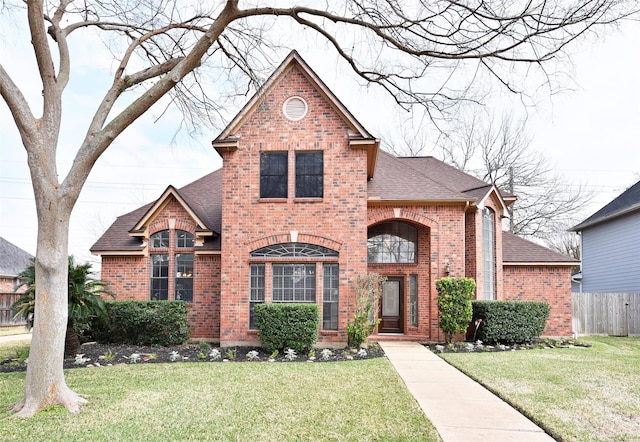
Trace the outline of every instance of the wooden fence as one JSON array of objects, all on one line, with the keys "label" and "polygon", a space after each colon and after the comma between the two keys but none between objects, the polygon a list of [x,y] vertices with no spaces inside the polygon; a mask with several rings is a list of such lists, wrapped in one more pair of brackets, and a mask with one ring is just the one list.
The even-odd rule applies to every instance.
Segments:
[{"label": "wooden fence", "polygon": [[573,323],[574,332],[579,335],[639,336],[640,336],[640,293],[577,293],[572,293]]},{"label": "wooden fence", "polygon": [[0,327],[12,326],[21,325],[26,325],[26,320],[23,318],[13,319],[13,314],[10,307],[13,303],[19,299],[22,294],[20,293],[0,293]]}]

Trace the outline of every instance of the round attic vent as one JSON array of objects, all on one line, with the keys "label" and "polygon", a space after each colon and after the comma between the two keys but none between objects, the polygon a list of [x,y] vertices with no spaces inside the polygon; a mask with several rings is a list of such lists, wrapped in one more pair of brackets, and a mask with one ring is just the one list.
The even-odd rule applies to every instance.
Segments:
[{"label": "round attic vent", "polygon": [[302,119],[306,114],[308,109],[306,101],[300,97],[294,96],[287,99],[284,103],[283,108],[283,112],[286,117],[290,120],[296,121]]}]

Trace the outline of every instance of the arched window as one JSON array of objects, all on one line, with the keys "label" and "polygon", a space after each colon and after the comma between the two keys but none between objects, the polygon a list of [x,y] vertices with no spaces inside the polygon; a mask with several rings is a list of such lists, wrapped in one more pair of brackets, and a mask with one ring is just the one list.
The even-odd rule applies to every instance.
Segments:
[{"label": "arched window", "polygon": [[338,252],[328,248],[316,245],[304,243],[280,243],[264,247],[253,251],[250,255],[252,257],[339,257]]},{"label": "arched window", "polygon": [[[265,279],[270,273],[271,281],[271,301],[276,302],[317,303],[318,294],[322,293],[322,329],[327,330],[338,330],[339,296],[339,265],[336,261],[339,256],[337,251],[318,245],[304,243],[290,242],[270,245],[250,252],[250,256],[254,262],[250,263],[250,277],[249,326],[252,330],[257,327],[254,316],[255,305],[265,303]],[[321,282],[322,290],[317,289]],[[320,280],[318,273],[322,272]]]},{"label": "arched window", "polygon": [[182,230],[176,230],[176,247],[181,248],[190,248],[194,246],[194,235],[189,232]]},{"label": "arched window", "polygon": [[484,299],[489,300],[495,300],[495,213],[491,208],[485,207],[482,212],[482,228],[483,260],[483,291]]},{"label": "arched window", "polygon": [[169,248],[169,230],[162,230],[152,234],[150,238],[151,242],[151,247],[156,248]]},{"label": "arched window", "polygon": [[417,229],[407,223],[391,221],[378,224],[368,229],[368,263],[413,263],[417,262]]}]

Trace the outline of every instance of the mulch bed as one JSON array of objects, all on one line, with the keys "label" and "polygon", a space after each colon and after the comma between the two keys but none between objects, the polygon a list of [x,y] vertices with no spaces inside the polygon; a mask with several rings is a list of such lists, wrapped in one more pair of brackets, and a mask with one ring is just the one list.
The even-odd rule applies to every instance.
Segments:
[{"label": "mulch bed", "polygon": [[[221,348],[213,346],[194,344],[187,344],[169,347],[157,347],[113,344],[102,344],[93,342],[82,344],[79,357],[65,358],[64,363],[64,369],[91,367],[99,367],[112,365],[125,364],[167,363],[190,362],[209,363],[232,362],[247,362],[251,363],[266,362],[332,362],[375,358],[384,356],[384,351],[376,344],[369,344],[368,348],[360,350],[349,348],[324,350],[316,349],[315,354],[301,353],[291,356],[282,351],[274,357],[267,350],[257,347],[239,347]],[[0,372],[6,372],[25,371],[27,366],[24,362],[20,364],[16,357],[11,357],[0,362]]]},{"label": "mulch bed", "polygon": [[532,342],[520,344],[497,344],[489,345],[480,341],[472,342],[467,341],[448,344],[444,343],[428,343],[424,345],[435,353],[453,353],[476,352],[489,352],[512,351],[522,350],[560,348],[590,347],[591,345],[579,341],[574,339],[563,338],[559,339],[552,339],[547,338],[537,340]]},{"label": "mulch bed", "polygon": [[[375,358],[384,356],[384,352],[378,344],[371,344],[363,351],[347,347],[342,349],[327,349],[323,355],[323,349],[317,349],[313,354],[303,353],[288,357],[286,353],[280,352],[275,357],[263,348],[257,347],[238,347],[222,348],[198,344],[187,344],[169,347],[160,347],[91,343],[82,344],[79,357],[66,358],[63,365],[65,369],[108,366],[122,364],[169,363],[188,362],[210,363],[231,362],[332,362]],[[450,344],[430,342],[423,344],[434,353],[469,352],[486,352],[509,351],[551,348],[591,347],[590,345],[571,339],[542,339],[531,343],[507,345],[498,344],[488,345],[481,342],[458,342]],[[25,371],[28,364],[19,362],[16,356],[0,361],[0,372],[8,372]]]}]

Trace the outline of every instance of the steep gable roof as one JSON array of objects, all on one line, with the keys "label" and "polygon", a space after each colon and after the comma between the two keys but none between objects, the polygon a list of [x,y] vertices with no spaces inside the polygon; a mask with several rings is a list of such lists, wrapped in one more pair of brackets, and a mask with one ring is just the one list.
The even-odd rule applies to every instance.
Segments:
[{"label": "steep gable roof", "polygon": [[280,65],[220,134],[211,144],[221,155],[225,152],[237,149],[239,140],[237,136],[238,132],[247,119],[253,114],[260,103],[284,77],[290,69],[297,68],[320,93],[350,128],[350,147],[367,149],[367,169],[368,177],[373,176],[379,147],[379,140],[373,137],[334,94],[295,50],[290,53]]},{"label": "steep gable roof", "polygon": [[15,277],[27,268],[30,264],[33,256],[10,242],[1,237],[0,238],[0,276]]},{"label": "steep gable roof", "polygon": [[568,230],[572,231],[580,231],[588,227],[605,222],[630,213],[640,210],[640,180],[638,182],[625,191],[620,195],[581,223]]},{"label": "steep gable roof", "polygon": [[538,265],[542,264],[547,265],[570,266],[579,265],[579,260],[552,250],[508,232],[502,232],[502,238],[503,260],[503,265]]},{"label": "steep gable roof", "polygon": [[[199,201],[185,197],[174,187],[170,184],[160,197],[149,207],[147,211],[129,232],[134,236],[142,234],[147,226],[169,202],[171,198],[175,199],[189,214],[196,223],[198,232],[212,233],[207,227],[199,213],[202,212],[202,205]],[[196,203],[192,208],[189,202]]]},{"label": "steep gable roof", "polygon": [[[219,169],[181,188],[176,190],[202,223],[201,229],[215,232],[215,237],[206,240],[203,246],[197,250],[220,250],[221,212],[222,170]],[[115,221],[90,249],[92,253],[99,254],[113,252],[139,252],[142,248],[142,244],[139,238],[131,236],[129,232],[141,223],[145,217],[162,199],[162,197],[157,200],[119,217]]]}]

